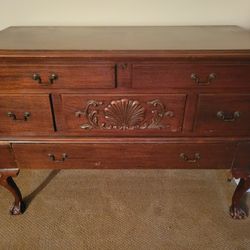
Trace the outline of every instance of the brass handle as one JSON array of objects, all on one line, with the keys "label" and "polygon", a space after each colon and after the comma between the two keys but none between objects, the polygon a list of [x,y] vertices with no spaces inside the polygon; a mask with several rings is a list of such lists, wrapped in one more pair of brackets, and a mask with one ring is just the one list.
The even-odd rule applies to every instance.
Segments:
[{"label": "brass handle", "polygon": [[58,75],[54,73],[52,73],[49,77],[49,83],[51,84],[55,83],[53,82],[56,81],[58,79]]},{"label": "brass handle", "polygon": [[197,85],[201,85],[206,86],[211,84],[213,80],[217,79],[216,78],[216,74],[214,73],[209,74],[208,78],[206,78],[208,79],[204,81],[200,80],[200,78],[197,74],[193,73],[191,74],[191,78]]},{"label": "brass handle", "polygon": [[48,154],[49,159],[54,162],[60,163],[65,161],[68,157],[66,153],[63,153],[62,156],[63,157],[59,160],[57,160],[55,155],[53,154]]},{"label": "brass handle", "polygon": [[12,112],[8,112],[7,114],[9,118],[10,117],[12,120],[17,121],[27,121],[31,115],[31,113],[29,112],[24,112],[23,114],[23,118],[17,118],[17,115],[16,114]]},{"label": "brass handle", "polygon": [[194,158],[189,158],[185,153],[181,153],[180,156],[180,158],[186,162],[191,163],[197,163],[200,159],[201,158],[199,153],[196,153],[194,154]]},{"label": "brass handle", "polygon": [[42,82],[41,76],[37,73],[36,73],[34,74],[33,74],[32,78],[33,80],[38,82],[40,85]]},{"label": "brass handle", "polygon": [[222,111],[218,111],[217,114],[217,118],[225,122],[233,122],[237,120],[239,117],[240,119],[240,112],[238,111],[233,112],[235,113],[227,113]]},{"label": "brass handle", "polygon": [[51,85],[58,79],[58,75],[54,73],[51,74],[48,78],[49,81],[46,83],[42,81],[42,76],[41,78],[40,74],[36,73],[34,73],[32,77],[32,78],[35,82],[36,80],[38,84],[45,86],[47,86]]}]

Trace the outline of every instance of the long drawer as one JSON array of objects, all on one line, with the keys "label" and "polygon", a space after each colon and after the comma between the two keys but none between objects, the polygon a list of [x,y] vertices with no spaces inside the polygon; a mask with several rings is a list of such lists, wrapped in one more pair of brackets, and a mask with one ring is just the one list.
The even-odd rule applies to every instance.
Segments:
[{"label": "long drawer", "polygon": [[96,89],[94,88],[106,89],[115,88],[115,63],[94,63],[78,64],[72,63],[68,65],[45,65],[47,64],[21,65],[23,64],[18,65],[0,66],[0,86],[2,90],[23,89],[66,89],[64,88],[71,89]]},{"label": "long drawer", "polygon": [[16,165],[12,151],[10,145],[5,143],[0,143],[0,168],[15,168],[16,166]]},{"label": "long drawer", "polygon": [[134,63],[132,66],[132,87],[136,89],[148,88],[152,89],[159,88],[163,89],[166,88],[202,88],[200,89],[209,88],[233,88],[246,87],[250,88],[250,64],[224,63],[202,63],[204,62],[194,63],[190,62],[184,63],[171,61],[170,63]]},{"label": "long drawer", "polygon": [[129,169],[151,168],[168,169],[175,168],[186,169],[190,168],[205,169],[230,168],[232,163],[235,146],[233,143],[154,143],[138,142],[128,143],[124,142],[114,143],[111,138],[110,143],[84,143],[68,144],[64,143],[40,144],[13,144],[14,153],[20,168],[55,168],[66,169],[70,168],[103,169],[117,169],[122,168]]}]

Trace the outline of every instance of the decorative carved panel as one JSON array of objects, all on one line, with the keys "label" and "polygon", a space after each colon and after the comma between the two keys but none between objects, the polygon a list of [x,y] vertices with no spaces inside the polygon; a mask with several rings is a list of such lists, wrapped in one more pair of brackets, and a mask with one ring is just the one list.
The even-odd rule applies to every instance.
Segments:
[{"label": "decorative carved panel", "polygon": [[114,100],[107,103],[105,101],[89,100],[83,110],[78,111],[75,113],[76,117],[84,117],[88,122],[81,125],[81,129],[103,129],[109,130],[113,129],[118,130],[124,130],[147,129],[161,129],[165,126],[160,122],[165,118],[170,118],[174,117],[174,112],[167,109],[163,103],[158,99],[151,100],[146,103],[142,103],[137,100],[124,98],[122,99]]}]

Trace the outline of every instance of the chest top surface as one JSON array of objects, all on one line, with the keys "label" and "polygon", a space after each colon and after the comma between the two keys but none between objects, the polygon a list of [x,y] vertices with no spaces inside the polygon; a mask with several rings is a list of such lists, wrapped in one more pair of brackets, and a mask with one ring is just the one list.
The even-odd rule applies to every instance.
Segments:
[{"label": "chest top surface", "polygon": [[27,51],[150,51],[195,50],[213,50],[217,51],[234,50],[250,50],[250,32],[239,27],[235,26],[161,26],[155,27],[151,26],[145,27],[104,27],[64,27],[59,26],[55,27],[10,27],[0,32],[0,52]]}]

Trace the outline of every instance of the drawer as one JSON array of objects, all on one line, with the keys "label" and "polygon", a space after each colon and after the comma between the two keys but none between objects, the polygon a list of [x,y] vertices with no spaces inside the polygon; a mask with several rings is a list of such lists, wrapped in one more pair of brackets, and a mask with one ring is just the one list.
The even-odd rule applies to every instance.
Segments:
[{"label": "drawer", "polygon": [[127,169],[132,168],[157,168],[161,169],[182,168],[215,168],[231,168],[232,161],[235,148],[234,144],[213,144],[200,143],[196,144],[186,143],[137,143],[136,141],[132,143],[120,142],[122,143],[92,143],[64,144],[60,143],[46,144],[14,144],[13,146],[16,158],[20,168],[82,168],[90,169],[95,168],[106,168],[115,169],[123,168]]},{"label": "drawer", "polygon": [[236,135],[241,134],[250,134],[250,95],[244,94],[238,94],[233,95],[229,94],[203,94],[199,96],[197,118],[195,128],[197,132],[224,134]]},{"label": "drawer", "polygon": [[76,65],[72,63],[71,65],[49,65],[15,66],[0,66],[0,81],[1,89],[34,89],[49,88],[53,89],[68,88],[75,89],[88,88],[92,89],[99,88],[103,89],[115,87],[115,65],[107,63],[97,63],[80,65]]},{"label": "drawer", "polygon": [[49,96],[47,95],[0,95],[0,136],[6,137],[10,135],[35,135],[48,134],[54,132],[53,125],[52,112],[51,112]]},{"label": "drawer", "polygon": [[16,166],[16,165],[12,152],[11,148],[9,144],[6,144],[0,143],[0,168],[15,168]]},{"label": "drawer", "polygon": [[179,63],[174,61],[169,63],[136,63],[132,65],[132,87],[136,89],[145,88],[150,88],[154,89],[161,88],[195,88],[199,87],[214,88],[233,88],[246,87],[250,88],[250,64],[219,64],[197,63]]},{"label": "drawer", "polygon": [[232,170],[234,177],[239,178],[241,178],[247,175],[250,176],[250,142],[242,142],[238,144],[237,147],[235,158],[233,164]]},{"label": "drawer", "polygon": [[65,133],[75,133],[86,136],[87,135],[148,135],[180,132],[182,127],[186,98],[186,94],[152,95],[92,95],[62,94],[62,101],[64,120],[64,124],[63,129]]}]

